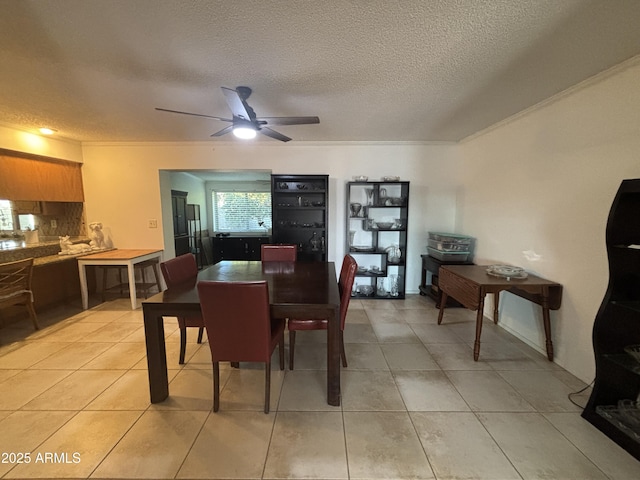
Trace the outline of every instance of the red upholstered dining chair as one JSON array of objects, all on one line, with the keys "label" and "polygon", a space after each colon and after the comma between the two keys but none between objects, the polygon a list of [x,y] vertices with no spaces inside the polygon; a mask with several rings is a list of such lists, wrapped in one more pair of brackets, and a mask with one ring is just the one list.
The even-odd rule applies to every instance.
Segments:
[{"label": "red upholstered dining chair", "polygon": [[261,244],[261,261],[265,262],[268,261],[297,261],[297,246],[294,244]]},{"label": "red upholstered dining chair", "polygon": [[33,303],[33,295],[31,287],[34,258],[29,258],[22,260],[0,264],[0,309],[16,306],[24,306],[28,312],[35,329],[40,329]]},{"label": "red upholstered dining chair", "polygon": [[219,410],[219,361],[240,362],[265,362],[265,397],[264,412],[269,414],[270,400],[271,357],[276,345],[279,345],[280,369],[284,371],[284,337],[285,319],[271,319],[269,301],[268,284],[264,281],[231,282],[217,281],[200,281],[197,287],[205,325],[209,339],[213,368],[214,413]]},{"label": "red upholstered dining chair", "polygon": [[[191,282],[195,284],[197,277],[198,269],[195,257],[192,253],[187,253],[161,263],[160,265],[162,274],[168,289],[184,283]],[[187,317],[178,317],[178,322],[180,330],[180,350],[179,363],[183,365],[186,352],[187,334],[187,327],[198,327],[199,330],[197,342],[201,344],[204,330],[204,323],[201,315],[194,315]]]},{"label": "red upholstered dining chair", "polygon": [[[346,255],[344,258],[339,278],[340,308],[340,337],[342,365],[347,368],[347,363],[343,335],[348,307],[351,296],[352,289],[358,265],[354,258],[350,255]],[[328,323],[327,319],[315,320],[288,319],[289,341],[289,367],[292,371],[294,367],[294,356],[296,332],[300,330],[326,330]]]}]

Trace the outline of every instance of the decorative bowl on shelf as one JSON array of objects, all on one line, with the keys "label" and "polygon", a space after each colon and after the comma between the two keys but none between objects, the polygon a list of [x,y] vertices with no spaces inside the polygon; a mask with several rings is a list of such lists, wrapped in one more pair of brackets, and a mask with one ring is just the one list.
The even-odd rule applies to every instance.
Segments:
[{"label": "decorative bowl on shelf", "polygon": [[372,285],[361,285],[363,286],[359,286],[359,291],[361,295],[368,296],[372,295],[374,291],[374,289]]},{"label": "decorative bowl on shelf", "polygon": [[371,252],[375,251],[375,248],[371,246],[357,246],[353,245],[355,246],[351,246],[351,250],[355,252]]},{"label": "decorative bowl on shelf", "polygon": [[386,206],[403,206],[405,203],[405,198],[403,197],[387,197],[384,202],[385,207]]},{"label": "decorative bowl on shelf", "polygon": [[377,228],[382,229],[391,229],[394,224],[393,222],[376,222],[376,224]]},{"label": "decorative bowl on shelf", "polygon": [[364,182],[368,181],[368,176],[360,175],[358,176],[353,176],[352,179],[353,181],[358,182]]}]

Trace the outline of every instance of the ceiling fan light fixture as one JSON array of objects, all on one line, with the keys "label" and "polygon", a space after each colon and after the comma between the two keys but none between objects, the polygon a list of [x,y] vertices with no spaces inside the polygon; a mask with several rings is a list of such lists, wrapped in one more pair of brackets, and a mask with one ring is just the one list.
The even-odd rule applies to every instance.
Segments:
[{"label": "ceiling fan light fixture", "polygon": [[256,138],[257,133],[256,129],[246,126],[238,126],[233,128],[233,134],[238,138],[248,140]]}]

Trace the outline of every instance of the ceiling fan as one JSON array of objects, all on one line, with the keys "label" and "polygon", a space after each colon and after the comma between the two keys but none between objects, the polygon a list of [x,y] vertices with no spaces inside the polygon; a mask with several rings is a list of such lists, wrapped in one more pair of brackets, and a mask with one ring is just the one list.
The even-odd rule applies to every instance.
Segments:
[{"label": "ceiling fan", "polygon": [[160,108],[155,109],[159,111],[209,118],[231,123],[232,124],[211,135],[213,137],[219,137],[232,131],[237,138],[249,139],[254,138],[258,132],[271,138],[285,142],[290,142],[290,138],[266,126],[269,125],[286,125],[319,124],[319,116],[273,117],[257,117],[255,111],[248,105],[247,100],[252,92],[251,88],[244,86],[238,86],[235,90],[225,87],[221,87],[227,103],[232,113],[232,118],[226,118],[203,114],[186,112]]}]

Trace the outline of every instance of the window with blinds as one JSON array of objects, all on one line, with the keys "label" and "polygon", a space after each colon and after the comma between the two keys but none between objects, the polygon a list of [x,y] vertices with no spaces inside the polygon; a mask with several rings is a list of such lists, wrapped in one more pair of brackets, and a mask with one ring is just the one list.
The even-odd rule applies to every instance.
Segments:
[{"label": "window with blinds", "polygon": [[214,230],[218,232],[251,233],[264,233],[272,228],[271,192],[249,192],[235,191],[231,192],[217,191],[212,191],[213,219]]}]

